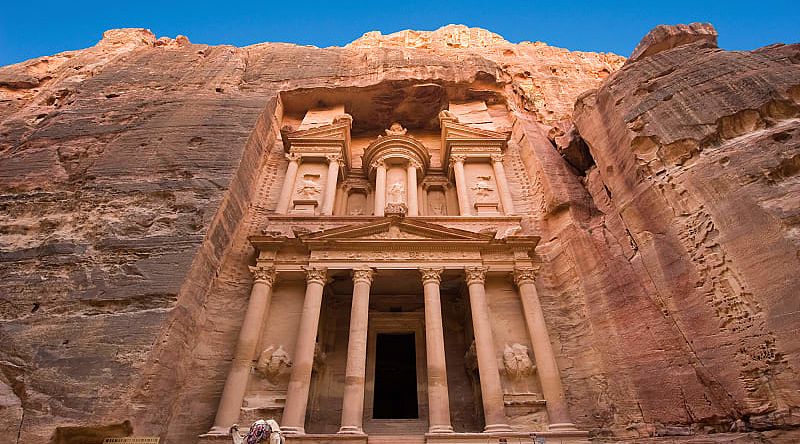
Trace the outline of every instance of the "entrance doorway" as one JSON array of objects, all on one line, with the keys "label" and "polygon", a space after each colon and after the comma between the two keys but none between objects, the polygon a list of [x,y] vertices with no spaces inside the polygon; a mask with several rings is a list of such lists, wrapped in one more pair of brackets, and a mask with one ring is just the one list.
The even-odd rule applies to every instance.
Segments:
[{"label": "entrance doorway", "polygon": [[419,418],[417,391],[417,380],[415,335],[412,331],[408,333],[378,333],[376,339],[375,371],[373,409],[373,419],[415,419]]}]

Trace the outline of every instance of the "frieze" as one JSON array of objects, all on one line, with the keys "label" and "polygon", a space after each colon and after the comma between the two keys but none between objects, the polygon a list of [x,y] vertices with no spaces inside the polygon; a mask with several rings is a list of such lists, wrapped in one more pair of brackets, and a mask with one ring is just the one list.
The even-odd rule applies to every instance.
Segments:
[{"label": "frieze", "polygon": [[480,261],[481,257],[480,252],[456,251],[439,251],[435,252],[427,251],[405,251],[401,250],[397,251],[370,251],[354,250],[352,251],[312,251],[309,258],[310,262],[325,261],[359,261],[368,262],[372,261],[385,262],[418,261],[426,260],[439,261],[450,261],[461,260]]}]

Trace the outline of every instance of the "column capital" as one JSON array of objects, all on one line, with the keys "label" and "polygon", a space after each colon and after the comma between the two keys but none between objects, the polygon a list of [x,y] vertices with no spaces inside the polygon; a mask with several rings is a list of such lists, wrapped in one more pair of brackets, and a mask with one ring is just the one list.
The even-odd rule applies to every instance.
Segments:
[{"label": "column capital", "polygon": [[250,271],[254,277],[254,282],[261,282],[265,283],[269,285],[273,285],[276,278],[276,272],[274,267],[270,267],[262,265],[258,265],[256,266],[250,266],[248,267]]},{"label": "column capital", "polygon": [[421,275],[423,285],[424,284],[430,282],[434,282],[438,285],[441,280],[441,274],[443,271],[443,267],[420,267],[419,271]]},{"label": "column capital", "polygon": [[369,284],[373,283],[373,279],[375,272],[373,268],[367,267],[357,268],[353,269],[352,278],[354,283],[361,282],[365,282]]},{"label": "column capital", "polygon": [[286,159],[290,161],[291,162],[298,162],[302,159],[302,155],[298,153],[288,153],[286,154],[285,155]]},{"label": "column capital", "polygon": [[332,154],[327,154],[325,155],[326,159],[330,162],[339,162],[343,159],[342,158],[341,154],[337,153],[330,153]]},{"label": "column capital", "polygon": [[462,154],[452,154],[454,155],[450,155],[449,163],[452,165],[456,163],[463,163],[466,159],[467,156]]},{"label": "column capital", "polygon": [[513,273],[513,277],[514,283],[518,286],[525,283],[535,283],[535,276],[538,270],[538,267],[516,267]]},{"label": "column capital", "polygon": [[493,163],[502,163],[504,159],[504,154],[500,153],[501,154],[493,154],[490,156]]},{"label": "column capital", "polygon": [[468,286],[474,283],[479,284],[485,284],[485,274],[488,268],[485,267],[478,266],[474,267],[465,267],[466,279]]},{"label": "column capital", "polygon": [[324,286],[326,282],[327,274],[327,268],[306,267],[302,267],[306,274],[306,280],[308,284],[316,282]]},{"label": "column capital", "polygon": [[376,160],[371,163],[371,167],[376,169],[380,168],[384,168],[386,167],[385,162],[383,159],[378,159],[380,160]]}]

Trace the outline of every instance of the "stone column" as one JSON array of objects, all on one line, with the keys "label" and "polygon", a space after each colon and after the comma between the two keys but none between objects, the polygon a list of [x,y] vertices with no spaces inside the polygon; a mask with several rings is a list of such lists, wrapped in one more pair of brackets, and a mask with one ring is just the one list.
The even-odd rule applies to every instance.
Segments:
[{"label": "stone column", "polygon": [[386,187],[386,175],[387,171],[385,163],[383,161],[379,161],[373,164],[376,169],[376,176],[374,208],[374,216],[383,216],[385,209]]},{"label": "stone column", "polygon": [[280,195],[278,204],[276,209],[276,213],[281,214],[287,214],[292,196],[294,191],[294,187],[301,157],[298,153],[290,153],[286,155],[289,162]]},{"label": "stone column", "polygon": [[471,308],[479,375],[486,426],[484,432],[488,433],[495,432],[511,431],[510,427],[506,422],[503,393],[497,361],[491,323],[489,316],[484,284],[486,268],[482,267],[465,267]]},{"label": "stone column", "polygon": [[214,424],[210,433],[215,434],[227,434],[230,426],[239,421],[239,415],[253,361],[256,357],[256,349],[261,333],[262,328],[270,303],[273,284],[276,276],[274,268],[261,266],[249,267],[255,279],[251,292],[246,313],[241,327],[233,360],[223,390]]},{"label": "stone column", "polygon": [[510,192],[503,164],[503,154],[495,154],[491,156],[493,170],[495,177],[500,197],[504,212],[507,215],[511,215],[515,213],[513,202]]},{"label": "stone column", "polygon": [[440,283],[442,268],[420,268],[424,291],[425,321],[425,330],[427,361],[428,397],[429,413],[429,433],[446,433],[453,432],[450,419],[449,396],[447,381],[444,340],[440,294]]},{"label": "stone column", "polygon": [[470,203],[464,170],[464,162],[466,157],[463,155],[450,155],[450,161],[453,168],[456,184],[460,215],[465,216],[471,215],[472,213],[470,209]]},{"label": "stone column", "polygon": [[352,299],[346,369],[345,376],[341,427],[338,433],[343,434],[363,434],[362,426],[364,406],[368,321],[370,289],[374,272],[370,267],[354,269],[353,276],[354,285]]},{"label": "stone column", "polygon": [[326,278],[326,269],[306,268],[307,285],[302,313],[300,318],[293,365],[287,391],[287,397],[282,419],[281,429],[291,434],[305,434],[304,424],[310,385],[323,292]]},{"label": "stone column", "polygon": [[339,164],[341,157],[339,154],[330,154],[325,157],[328,159],[328,170],[326,180],[326,184],[324,192],[324,196],[321,214],[324,215],[332,215],[335,201],[338,180]]},{"label": "stone column", "polygon": [[408,202],[408,216],[419,216],[419,210],[418,197],[417,170],[414,162],[409,162],[407,169],[407,184],[408,192],[407,190]]},{"label": "stone column", "polygon": [[576,430],[575,425],[571,421],[563,389],[557,364],[551,343],[535,285],[535,270],[531,268],[517,268],[514,272],[514,281],[518,288],[523,309],[525,321],[530,335],[537,370],[546,404],[550,430]]}]

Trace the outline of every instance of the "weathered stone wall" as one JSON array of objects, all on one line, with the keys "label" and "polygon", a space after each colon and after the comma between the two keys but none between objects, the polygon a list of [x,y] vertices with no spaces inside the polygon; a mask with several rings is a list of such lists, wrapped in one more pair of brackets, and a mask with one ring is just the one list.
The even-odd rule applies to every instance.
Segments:
[{"label": "weathered stone wall", "polygon": [[[96,47],[0,68],[0,419],[0,442],[30,442],[50,439],[56,427],[118,424],[129,418],[137,434],[159,434],[169,443],[191,442],[210,427],[232,355],[251,279],[246,267],[254,258],[246,236],[257,234],[276,204],[286,162],[277,136],[283,114],[280,91],[340,89],[357,97],[360,88],[392,89],[414,83],[460,84],[503,92],[514,121],[507,169],[526,226],[541,236],[539,290],[575,422],[598,437],[630,438],[754,428],[778,440],[797,425],[798,320],[798,158],[799,49],[781,45],[749,53],[719,51],[708,39],[672,38],[682,46],[642,50],[642,57],[618,71],[623,59],[613,55],[571,52],[539,43],[511,44],[484,33],[446,31],[443,36],[366,36],[347,48],[315,48],[273,43],[241,48],[194,45],[183,39],[168,41],[141,30],[109,31]],[[582,92],[600,87],[579,99],[573,120],[595,166],[574,168],[547,138],[567,131],[574,103]]]}]

